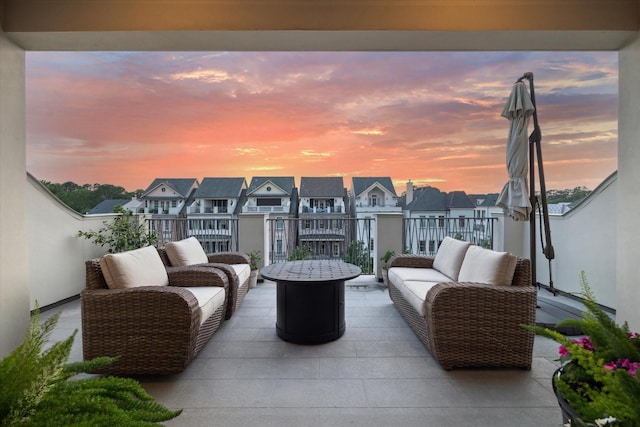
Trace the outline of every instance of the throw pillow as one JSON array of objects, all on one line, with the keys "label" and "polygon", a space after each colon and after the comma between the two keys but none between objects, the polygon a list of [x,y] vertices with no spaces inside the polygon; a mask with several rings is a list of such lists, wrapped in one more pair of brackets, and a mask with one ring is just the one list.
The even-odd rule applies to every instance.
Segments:
[{"label": "throw pillow", "polygon": [[458,280],[458,276],[466,253],[471,244],[471,243],[458,240],[447,236],[444,239],[440,245],[433,263],[433,268],[444,274],[454,280]]},{"label": "throw pillow", "polygon": [[125,252],[113,254],[108,254],[100,259],[100,263],[105,280],[109,288],[118,289],[146,286],[165,286],[169,284],[167,273],[156,248],[152,246],[147,247]]},{"label": "throw pillow", "polygon": [[497,285],[511,285],[514,274],[517,261],[517,257],[507,252],[499,252],[471,245],[466,254],[460,270],[458,281],[463,282],[473,282]]},{"label": "throw pillow", "polygon": [[208,257],[198,240],[194,236],[180,241],[170,242],[165,245],[165,250],[172,266],[186,266],[190,265],[208,263]]}]

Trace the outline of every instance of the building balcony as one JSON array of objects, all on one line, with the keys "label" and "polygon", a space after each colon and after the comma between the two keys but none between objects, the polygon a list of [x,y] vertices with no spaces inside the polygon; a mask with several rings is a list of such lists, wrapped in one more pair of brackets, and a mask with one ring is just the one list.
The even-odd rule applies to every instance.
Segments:
[{"label": "building balcony", "polygon": [[[371,427],[436,425],[441,426],[484,425],[501,426],[562,426],[561,414],[550,386],[552,373],[557,366],[557,344],[545,338],[535,337],[533,370],[464,370],[444,371],[425,348],[392,304],[385,288],[369,275],[346,282],[345,300],[346,332],[339,340],[330,343],[310,346],[287,343],[278,338],[275,330],[276,284],[266,281],[251,290],[231,321],[225,322],[184,372],[166,377],[146,377],[138,378],[144,388],[157,400],[170,408],[185,408],[182,415],[164,424],[168,426],[243,425],[318,426],[366,425]],[[61,340],[81,328],[79,300],[62,305],[61,321],[53,336]],[[81,340],[77,338],[72,350],[72,360],[82,360]],[[42,314],[44,319],[56,310]]]}]

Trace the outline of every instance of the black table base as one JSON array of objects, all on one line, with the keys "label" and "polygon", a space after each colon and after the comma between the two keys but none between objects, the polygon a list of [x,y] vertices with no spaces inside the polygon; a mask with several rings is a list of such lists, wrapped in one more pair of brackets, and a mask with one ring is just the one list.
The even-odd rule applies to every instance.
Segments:
[{"label": "black table base", "polygon": [[345,333],[345,306],[344,302],[345,288],[345,281],[329,281],[321,283],[293,282],[277,282],[277,319],[276,330],[279,337],[286,341],[302,344],[319,344],[337,340]]}]

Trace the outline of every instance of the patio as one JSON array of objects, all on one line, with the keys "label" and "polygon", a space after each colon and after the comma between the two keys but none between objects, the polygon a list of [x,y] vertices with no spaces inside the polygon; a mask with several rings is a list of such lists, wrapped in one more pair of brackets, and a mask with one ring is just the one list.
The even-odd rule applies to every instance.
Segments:
[{"label": "patio", "polygon": [[[464,370],[444,371],[433,359],[392,304],[385,287],[371,276],[362,276],[346,283],[346,333],[338,341],[315,346],[290,344],[279,339],[275,331],[275,283],[266,281],[250,291],[237,313],[223,325],[188,368],[180,374],[162,377],[138,377],[144,387],[162,403],[172,408],[184,408],[183,414],[166,425],[173,426],[368,426],[460,426],[464,425],[523,426],[562,426],[561,414],[551,388],[550,378],[558,363],[556,342],[536,336],[533,370]],[[65,338],[80,326],[80,302],[75,300],[61,306],[62,314],[53,339]],[[82,359],[81,342],[78,336],[72,352],[72,360]],[[58,309],[44,311],[41,317],[46,317]],[[550,294],[543,290],[539,294],[546,300]],[[568,304],[574,304],[561,297],[552,297]]]}]

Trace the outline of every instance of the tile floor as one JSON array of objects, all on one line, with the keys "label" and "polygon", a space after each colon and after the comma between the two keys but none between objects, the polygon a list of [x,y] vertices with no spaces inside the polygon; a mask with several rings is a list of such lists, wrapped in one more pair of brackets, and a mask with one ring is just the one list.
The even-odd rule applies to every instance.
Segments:
[{"label": "tile floor", "polygon": [[[312,346],[290,344],[279,339],[275,332],[276,299],[274,282],[265,281],[250,291],[237,313],[224,324],[185,371],[177,375],[138,378],[146,390],[169,408],[184,408],[183,414],[165,425],[172,426],[279,426],[330,427],[351,426],[373,427],[382,426],[562,426],[561,414],[551,388],[550,378],[557,365],[557,345],[548,339],[536,337],[532,370],[465,370],[443,371],[416,337],[394,307],[385,288],[370,275],[347,282],[346,303],[347,330],[341,339],[330,343]],[[80,327],[80,303],[76,300],[61,306],[62,314],[52,339],[62,339]],[[81,359],[81,339],[78,334],[71,359]],[[42,313],[44,318],[56,309]]]}]

